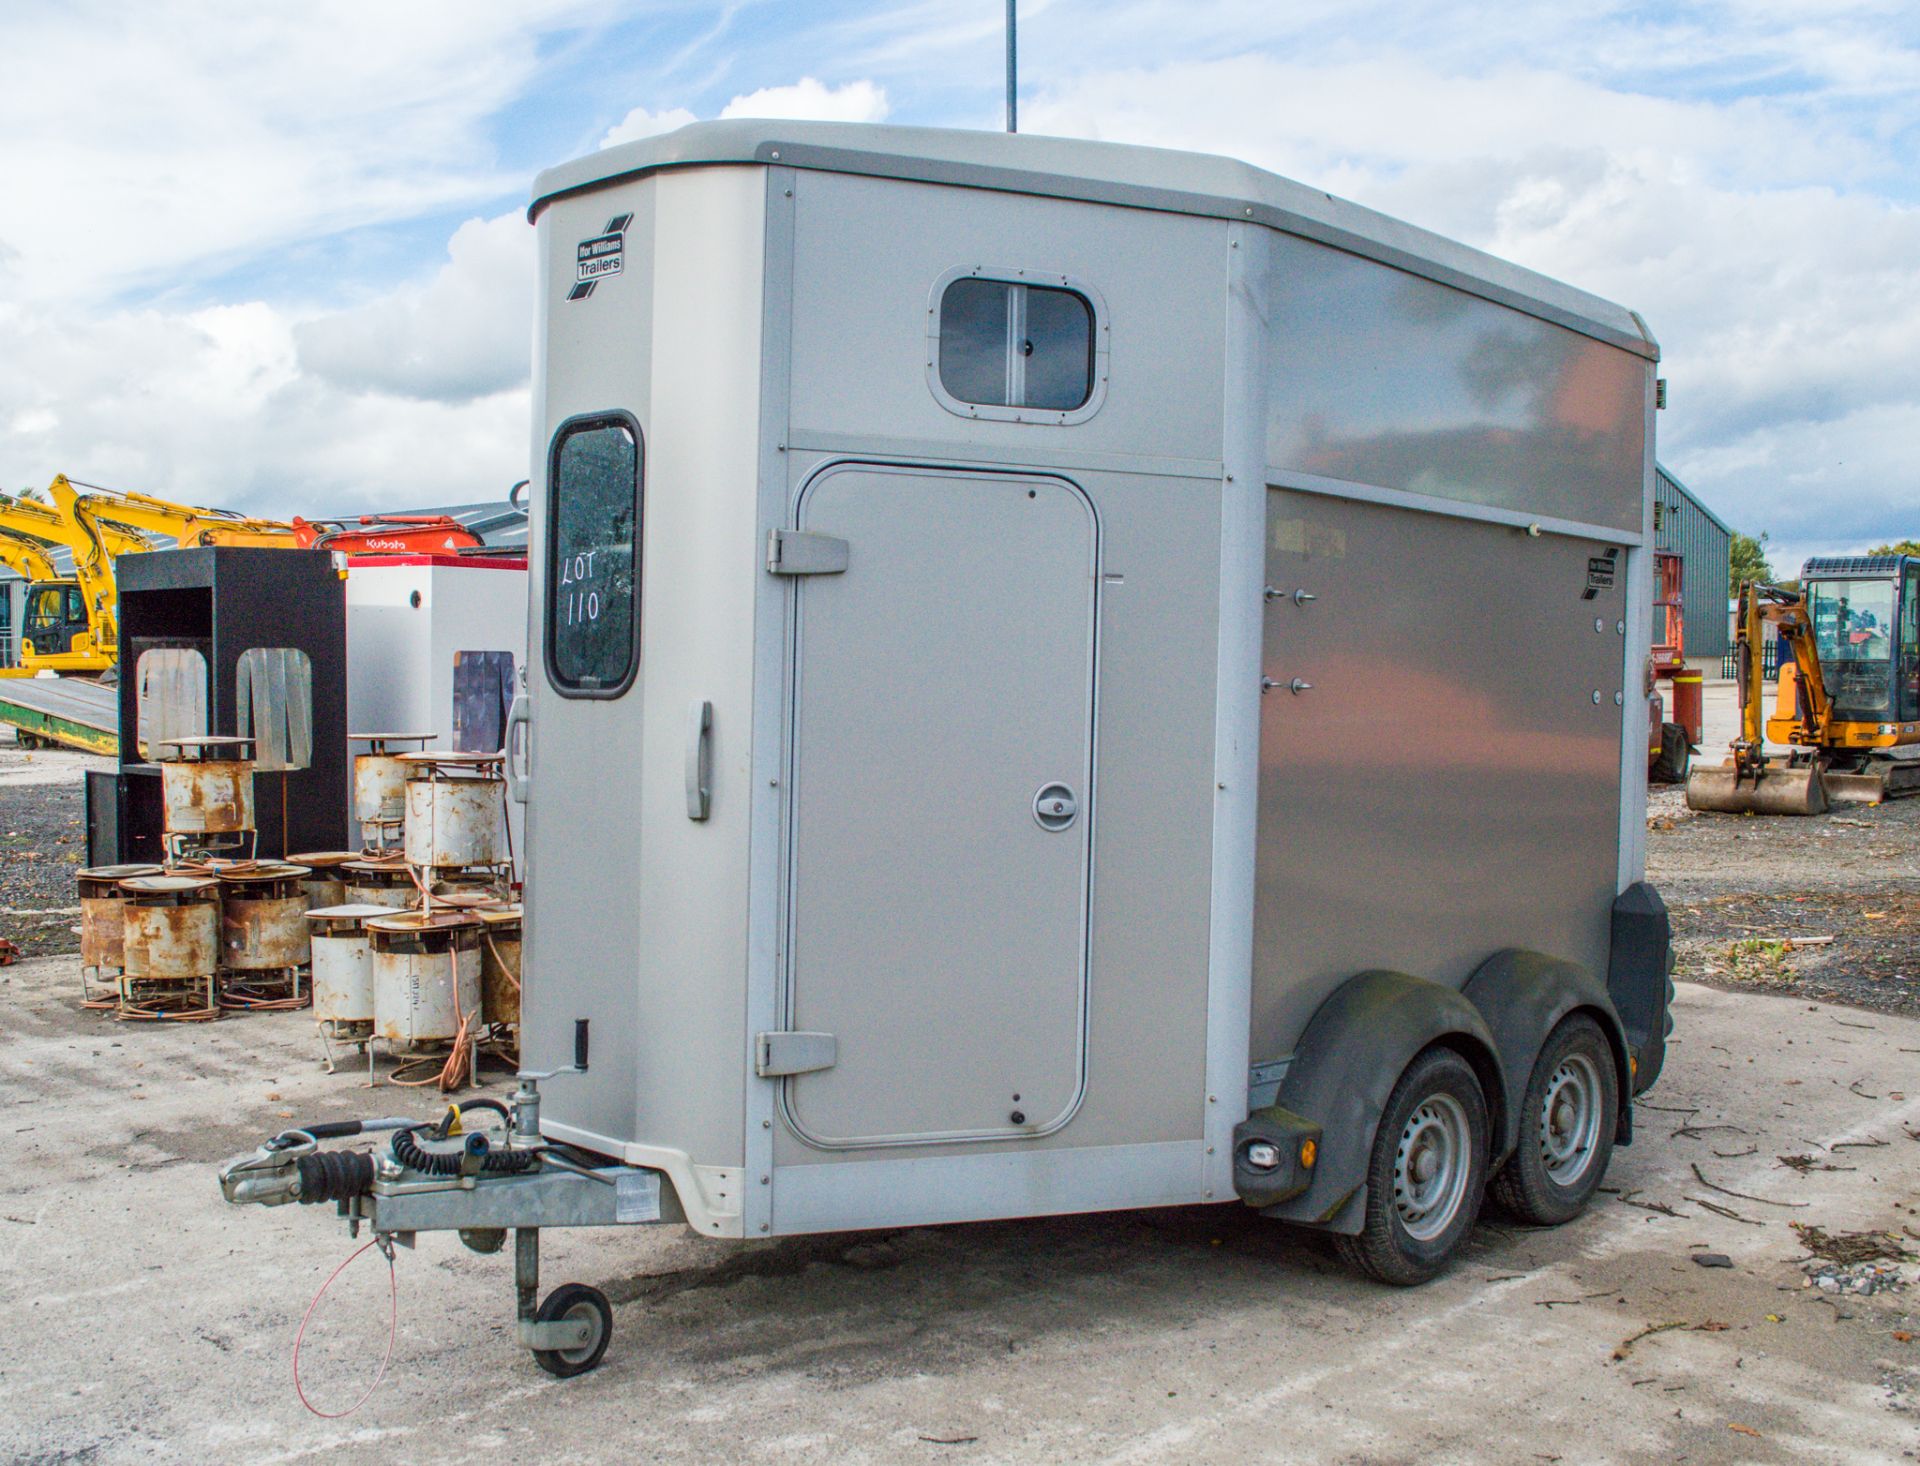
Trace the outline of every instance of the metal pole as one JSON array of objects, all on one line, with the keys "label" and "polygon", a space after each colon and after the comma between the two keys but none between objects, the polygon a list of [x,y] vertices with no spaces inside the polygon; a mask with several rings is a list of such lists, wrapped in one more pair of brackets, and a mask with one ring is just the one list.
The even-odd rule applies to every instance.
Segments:
[{"label": "metal pole", "polygon": [[1018,132],[1017,101],[1016,0],[1006,0],[1006,132],[1013,133]]}]

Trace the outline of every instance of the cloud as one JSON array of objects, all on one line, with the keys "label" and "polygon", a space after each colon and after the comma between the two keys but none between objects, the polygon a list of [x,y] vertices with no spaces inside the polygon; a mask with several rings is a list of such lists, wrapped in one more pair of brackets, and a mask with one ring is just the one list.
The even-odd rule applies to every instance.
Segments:
[{"label": "cloud", "polygon": [[[795,120],[877,122],[885,120],[891,109],[885,90],[868,80],[858,80],[830,88],[811,76],[790,85],[769,87],[732,98],[718,114],[722,118],[773,118]],[[604,134],[597,145],[600,149],[671,131],[699,120],[694,113],[681,106],[656,111],[637,106]]]},{"label": "cloud", "polygon": [[273,306],[256,303],[178,312],[157,308],[113,311],[85,319],[50,307],[0,308],[0,326],[12,348],[0,356],[0,399],[11,411],[0,427],[0,458],[9,491],[44,483],[54,472],[185,501],[275,516],[340,514],[406,505],[495,498],[527,470],[529,402],[524,384],[481,395],[431,399],[340,385],[302,367],[298,323]]},{"label": "cloud", "polygon": [[354,392],[385,392],[408,398],[462,402],[522,385],[528,378],[531,347],[535,260],[534,233],[518,211],[489,219],[463,222],[449,242],[447,263],[425,284],[403,287],[365,304],[294,325],[293,334],[299,367],[332,385]]},{"label": "cloud", "polygon": [[892,110],[885,90],[868,80],[858,80],[832,88],[809,76],[791,85],[768,87],[733,98],[720,112],[722,118],[773,118],[799,120],[877,123],[886,119]]},{"label": "cloud", "polygon": [[0,283],[11,296],[89,301],[187,280],[347,230],[413,218],[518,191],[525,178],[499,170],[488,128],[498,112],[524,92],[541,66],[541,34],[592,10],[579,0],[477,0],[473,4],[392,6],[357,0],[320,7],[246,4],[238,0],[160,0],[132,7],[85,0],[69,6],[0,6],[0,136],[5,139],[7,185],[0,236],[18,255]]},{"label": "cloud", "polygon": [[601,149],[671,131],[698,120],[693,113],[680,106],[659,111],[650,111],[643,107],[636,107],[604,134],[597,145]]},{"label": "cloud", "polygon": [[[1080,74],[1042,88],[1023,109],[1033,130],[1232,154],[1412,221],[1640,310],[1662,344],[1672,406],[1659,417],[1660,457],[1738,529],[1770,530],[1789,558],[1913,533],[1920,510],[1899,465],[1899,443],[1912,443],[1920,391],[1920,210],[1890,198],[1877,182],[1897,174],[1902,134],[1885,119],[1862,128],[1853,105],[1816,106],[1807,90],[1731,98],[1654,96],[1558,71],[1493,64],[1468,72],[1391,54],[1338,63],[1257,55]],[[1825,57],[1847,87],[1881,86],[1892,67],[1849,49]]]}]

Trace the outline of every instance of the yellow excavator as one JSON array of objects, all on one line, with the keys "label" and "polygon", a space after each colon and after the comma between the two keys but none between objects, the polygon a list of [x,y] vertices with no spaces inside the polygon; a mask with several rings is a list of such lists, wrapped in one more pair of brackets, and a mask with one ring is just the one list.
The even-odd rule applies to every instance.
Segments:
[{"label": "yellow excavator", "polygon": [[[1737,600],[1735,656],[1741,726],[1725,763],[1718,767],[1694,766],[1687,780],[1686,803],[1696,810],[1764,814],[1818,815],[1835,803],[1874,804],[1920,791],[1920,757],[1900,757],[1895,750],[1920,746],[1920,556],[1878,555],[1810,558],[1803,566],[1800,590],[1760,584],[1743,584]],[[1764,720],[1761,656],[1766,625],[1775,626],[1781,650],[1775,708]],[[1769,754],[1768,741],[1789,751]]]},{"label": "yellow excavator", "polygon": [[113,668],[117,655],[117,589],[112,563],[117,556],[156,548],[170,541],[182,547],[233,545],[296,548],[299,544],[293,525],[178,504],[136,493],[102,488],[57,475],[46,490],[45,499],[0,495],[0,531],[28,543],[68,550],[74,562],[74,574],[60,577],[42,550],[39,561],[19,570],[30,582],[20,644],[20,666],[7,672],[27,676],[41,670],[98,675]]},{"label": "yellow excavator", "polygon": [[[30,583],[20,639],[20,667],[5,669],[6,675],[31,675],[41,670],[95,675],[112,669],[117,653],[117,602],[112,573],[113,556],[149,548],[144,538],[111,524],[90,529],[59,508],[37,499],[0,494],[0,531],[10,546],[4,561]],[[60,575],[49,554],[55,548],[67,550],[75,563],[72,575]]]},{"label": "yellow excavator", "polygon": [[[69,634],[68,627],[84,633],[87,629],[84,601],[76,581],[61,577],[42,542],[20,535],[0,530],[0,566],[12,571],[30,585],[23,619],[28,625],[58,624],[62,636]],[[0,675],[30,675],[34,668],[0,668]]]}]

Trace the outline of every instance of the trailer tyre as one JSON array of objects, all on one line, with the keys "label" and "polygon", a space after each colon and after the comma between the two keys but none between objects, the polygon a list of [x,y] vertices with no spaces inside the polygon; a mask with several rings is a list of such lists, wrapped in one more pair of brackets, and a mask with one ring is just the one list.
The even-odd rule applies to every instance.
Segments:
[{"label": "trailer tyre", "polygon": [[533,1351],[535,1360],[542,1369],[556,1377],[567,1378],[591,1371],[600,1363],[610,1339],[613,1324],[611,1306],[605,1294],[590,1285],[570,1283],[556,1288],[540,1305],[535,1316],[541,1322],[571,1319],[588,1321],[590,1329],[587,1344],[577,1348]]},{"label": "trailer tyre", "polygon": [[1489,1122],[1483,1089],[1470,1063],[1453,1049],[1435,1046],[1418,1055],[1392,1090],[1377,1127],[1367,1175],[1367,1197],[1361,1233],[1334,1237],[1336,1249],[1349,1264],[1382,1282],[1403,1286],[1426,1282],[1442,1271],[1467,1238],[1480,1209],[1486,1184],[1489,1149]]},{"label": "trailer tyre", "polygon": [[1619,1113],[1618,1081],[1613,1053],[1599,1025],[1587,1014],[1568,1015],[1549,1035],[1537,1059],[1521,1105],[1521,1131],[1515,1153],[1491,1183],[1492,1197],[1502,1208],[1528,1223],[1545,1226],[1563,1224],[1583,1210],[1601,1181],[1609,1164]]}]

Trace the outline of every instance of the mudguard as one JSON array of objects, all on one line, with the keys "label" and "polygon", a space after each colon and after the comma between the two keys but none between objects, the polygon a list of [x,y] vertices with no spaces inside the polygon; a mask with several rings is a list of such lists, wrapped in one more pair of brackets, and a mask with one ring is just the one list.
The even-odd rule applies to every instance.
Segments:
[{"label": "mudguard", "polygon": [[1652,1086],[1664,1065],[1666,1039],[1672,1028],[1671,1003],[1673,999],[1671,925],[1665,904],[1655,888],[1645,881],[1632,884],[1614,900],[1611,916],[1611,941],[1607,985],[1633,1057],[1633,1081],[1623,1092],[1638,1095]]},{"label": "mudguard", "polygon": [[[1511,1154],[1518,1140],[1519,1104],[1526,1091],[1535,1061],[1548,1035],[1565,1016],[1577,1010],[1590,1010],[1606,1033],[1615,1064],[1622,1114],[1626,1112],[1632,1092],[1628,1043],[1605,982],[1579,965],[1529,951],[1510,949],[1495,954],[1476,970],[1461,991],[1483,1017],[1491,1034],[1509,1095],[1515,1102],[1506,1110],[1505,1124],[1494,1131],[1491,1161],[1494,1170]],[[1616,1143],[1626,1144],[1630,1134],[1615,1116]]]},{"label": "mudguard", "polygon": [[1322,1127],[1312,1181],[1298,1196],[1261,1208],[1262,1214],[1352,1234],[1360,1232],[1365,1200],[1365,1178],[1377,1125],[1392,1090],[1414,1057],[1435,1041],[1448,1040],[1473,1064],[1486,1095],[1495,1136],[1509,1131],[1507,1090],[1494,1039],[1479,1011],[1459,992],[1429,980],[1379,969],[1351,977],[1322,1003],[1302,1034],[1276,1100],[1277,1105]]}]

